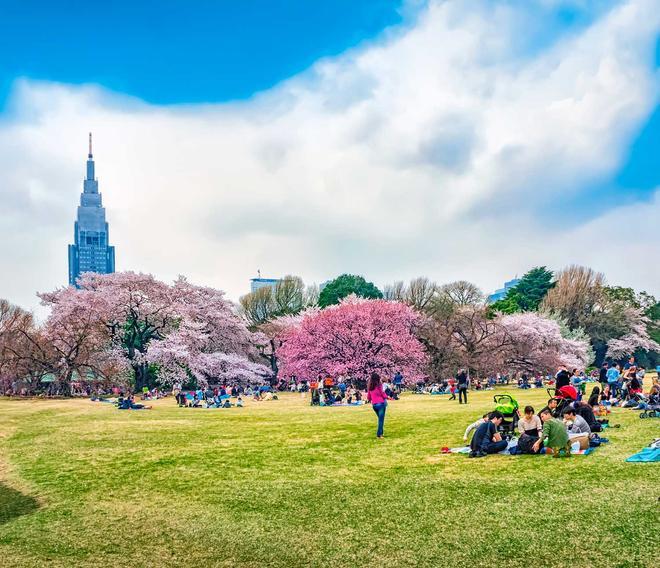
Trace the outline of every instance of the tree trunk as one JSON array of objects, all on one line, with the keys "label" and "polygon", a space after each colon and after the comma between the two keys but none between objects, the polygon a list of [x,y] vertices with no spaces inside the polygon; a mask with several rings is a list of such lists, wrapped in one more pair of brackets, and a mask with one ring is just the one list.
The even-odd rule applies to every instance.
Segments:
[{"label": "tree trunk", "polygon": [[272,354],[269,357],[269,359],[273,373],[274,379],[277,379],[279,369],[278,369],[275,340],[271,339],[270,341]]},{"label": "tree trunk", "polygon": [[148,380],[149,376],[148,371],[148,366],[145,362],[141,364],[133,364],[132,367],[134,372],[135,382],[135,393],[142,392],[143,387],[148,386]]}]

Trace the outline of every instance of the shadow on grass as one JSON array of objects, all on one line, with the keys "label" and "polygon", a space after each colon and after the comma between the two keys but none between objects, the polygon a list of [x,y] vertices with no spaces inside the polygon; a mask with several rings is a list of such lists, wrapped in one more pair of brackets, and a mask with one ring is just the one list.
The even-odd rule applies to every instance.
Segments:
[{"label": "shadow on grass", "polygon": [[18,491],[0,482],[0,525],[7,523],[17,517],[35,512],[39,507],[37,500]]}]

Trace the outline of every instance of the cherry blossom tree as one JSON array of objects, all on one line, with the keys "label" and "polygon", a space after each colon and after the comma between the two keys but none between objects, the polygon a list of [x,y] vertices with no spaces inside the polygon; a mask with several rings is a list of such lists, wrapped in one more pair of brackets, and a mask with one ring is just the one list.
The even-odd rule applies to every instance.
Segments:
[{"label": "cherry blossom tree", "polygon": [[496,373],[550,371],[562,365],[574,368],[584,368],[593,358],[588,338],[563,334],[561,326],[557,321],[533,312],[489,317],[487,308],[483,306],[457,306],[447,311],[439,312],[425,319],[419,331],[420,337],[428,351],[433,372],[440,378],[453,374],[460,367],[469,369],[473,374],[483,376]]},{"label": "cherry blossom tree", "polygon": [[644,313],[644,309],[629,307],[625,309],[625,318],[627,330],[623,335],[608,342],[607,356],[617,360],[633,354],[638,350],[660,352],[660,345],[649,336],[649,319]]},{"label": "cherry blossom tree", "polygon": [[13,304],[4,299],[0,299],[0,382],[3,391],[10,391],[12,384],[31,382],[39,375],[40,367],[34,363],[35,345],[33,339],[37,333],[37,327],[34,321],[32,314]]},{"label": "cherry blossom tree", "polygon": [[464,368],[477,375],[485,375],[495,369],[499,370],[503,366],[502,351],[509,341],[499,322],[488,317],[486,307],[478,305],[452,305],[444,302],[441,307],[424,319],[419,329],[419,336],[429,354],[432,372],[435,378],[444,378],[456,372],[457,368]]},{"label": "cherry blossom tree", "polygon": [[255,333],[255,344],[259,350],[261,356],[267,360],[272,370],[273,376],[277,376],[279,371],[278,358],[278,349],[281,344],[281,338],[286,330],[299,327],[303,319],[319,313],[320,308],[313,306],[299,313],[280,316],[264,323],[259,326],[259,331]]},{"label": "cherry blossom tree", "polygon": [[220,378],[216,371],[226,378],[245,378],[251,371],[254,381],[261,381],[268,369],[253,362],[258,356],[252,342],[252,336],[221,291],[206,287],[197,286],[180,277],[172,286],[159,281],[150,275],[126,272],[107,275],[88,273],[79,278],[79,289],[67,288],[41,295],[43,301],[52,308],[51,320],[62,322],[62,327],[79,328],[79,336],[87,339],[90,354],[102,355],[131,369],[137,390],[151,383],[150,373],[154,366],[158,369],[160,382],[170,382],[175,379],[189,379],[194,377],[203,382],[210,378]]},{"label": "cherry blossom tree", "polygon": [[314,311],[304,314],[299,321],[293,321],[286,325],[279,335],[281,344],[277,351],[281,364],[281,370],[286,376],[293,375],[303,378],[311,378],[320,373],[327,373],[333,376],[344,375],[356,379],[365,379],[375,371],[387,376],[400,369],[408,381],[415,381],[424,377],[427,360],[423,347],[414,335],[421,316],[408,306],[401,303],[382,300],[366,300],[350,296],[337,305],[331,306],[321,311]]},{"label": "cherry blossom tree", "polygon": [[593,354],[588,340],[565,338],[562,334],[560,324],[556,321],[534,312],[525,312],[509,315],[505,315],[498,318],[501,331],[505,339],[502,343],[502,349],[499,357],[505,370],[533,372],[537,371],[546,372],[553,371],[560,367],[584,369],[592,360]]},{"label": "cherry blossom tree", "polygon": [[55,374],[62,384],[62,388],[65,392],[75,372],[81,377],[92,375],[97,378],[108,378],[126,374],[129,368],[120,351],[109,340],[107,327],[100,316],[107,307],[105,298],[96,292],[69,287],[55,292],[40,295],[43,304],[51,308],[50,315],[39,331],[35,344],[35,356],[45,370]]}]

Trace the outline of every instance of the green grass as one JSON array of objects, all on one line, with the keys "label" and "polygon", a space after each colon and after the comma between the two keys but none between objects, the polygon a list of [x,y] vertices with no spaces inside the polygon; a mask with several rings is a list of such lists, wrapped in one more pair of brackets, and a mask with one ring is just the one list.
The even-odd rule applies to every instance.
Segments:
[{"label": "green grass", "polygon": [[[609,566],[652,566],[657,559],[660,471],[657,464],[628,464],[623,460],[660,435],[660,419],[640,420],[635,412],[615,409],[610,419],[623,427],[606,431],[611,443],[593,454],[556,460],[546,457],[490,457],[474,461],[462,455],[439,455],[439,447],[459,445],[465,425],[491,408],[492,393],[476,393],[467,407],[440,397],[408,395],[388,407],[385,440],[375,440],[375,416],[370,407],[312,408],[297,394],[232,410],[178,409],[171,398],[157,402],[153,411],[129,412],[84,400],[56,401],[0,400],[0,565],[5,566],[288,566]],[[514,391],[521,403],[539,405],[547,398],[544,391]]]}]

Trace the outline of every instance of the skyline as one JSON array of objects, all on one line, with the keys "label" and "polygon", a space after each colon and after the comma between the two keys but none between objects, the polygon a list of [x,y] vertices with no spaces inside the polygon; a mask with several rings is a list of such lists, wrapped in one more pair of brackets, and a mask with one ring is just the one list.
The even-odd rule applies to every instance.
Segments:
[{"label": "skyline", "polygon": [[[195,85],[195,97],[186,92],[186,80],[175,94],[167,86],[177,77],[156,66],[146,76],[159,97],[141,90],[140,84],[105,66],[92,77],[73,71],[82,65],[69,58],[46,73],[24,67],[25,73],[8,79],[19,65],[7,65],[0,74],[6,94],[0,108],[0,196],[6,205],[0,213],[0,269],[16,277],[0,285],[0,296],[31,309],[39,303],[33,294],[66,284],[66,248],[80,180],[79,157],[86,132],[95,132],[95,154],[103,163],[100,179],[119,255],[117,269],[149,272],[166,281],[184,273],[193,282],[224,289],[233,301],[249,290],[248,280],[260,269],[265,276],[300,275],[307,283],[322,282],[345,272],[361,274],[378,285],[424,275],[440,282],[462,279],[473,281],[487,294],[536,265],[557,269],[576,262],[604,272],[609,282],[659,293],[660,269],[653,265],[660,241],[655,225],[660,214],[657,148],[660,141],[658,42],[660,18],[651,1],[609,2],[606,10],[591,3],[541,2],[522,8],[505,3],[481,2],[468,14],[456,3],[381,2],[368,16],[353,13],[345,29],[307,44],[277,45],[282,65],[270,75],[251,67],[247,76]],[[183,46],[179,63],[189,62],[191,78],[215,55],[220,69],[229,56],[207,38],[209,51],[199,62]],[[153,51],[136,49],[130,42],[116,56],[116,67]]]}]

